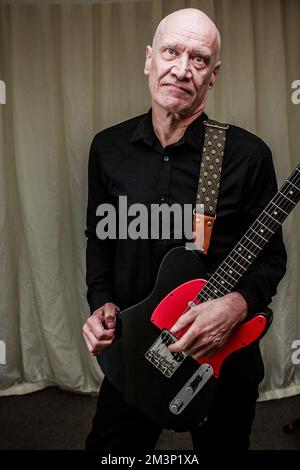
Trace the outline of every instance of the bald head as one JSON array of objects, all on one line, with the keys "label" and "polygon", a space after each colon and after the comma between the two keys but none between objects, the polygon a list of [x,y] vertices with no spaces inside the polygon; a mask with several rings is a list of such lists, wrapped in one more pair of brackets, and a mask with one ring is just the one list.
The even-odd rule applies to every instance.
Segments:
[{"label": "bald head", "polygon": [[158,26],[154,36],[152,48],[149,44],[146,49],[146,56],[144,72],[147,77],[151,98],[153,113],[162,111],[176,115],[176,119],[200,115],[205,108],[209,90],[213,87],[221,64],[218,59],[220,48],[220,35],[216,26],[210,18],[201,11],[193,8],[188,8],[174,12],[163,19]]},{"label": "bald head", "polygon": [[219,57],[221,42],[220,34],[214,22],[202,11],[194,8],[187,8],[185,9],[178,10],[170,14],[161,20],[156,29],[153,40],[153,52],[155,52],[165,34],[174,31],[182,32],[186,31],[197,37],[198,34],[205,37],[212,48],[215,62]]}]

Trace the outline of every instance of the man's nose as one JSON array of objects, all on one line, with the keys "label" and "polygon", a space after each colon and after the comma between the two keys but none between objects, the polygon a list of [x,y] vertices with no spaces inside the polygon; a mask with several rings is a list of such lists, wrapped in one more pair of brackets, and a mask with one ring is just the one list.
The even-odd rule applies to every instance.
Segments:
[{"label": "man's nose", "polygon": [[176,76],[178,80],[182,80],[191,78],[191,72],[190,68],[189,59],[187,56],[182,56],[177,58],[176,65],[175,63],[172,71]]}]

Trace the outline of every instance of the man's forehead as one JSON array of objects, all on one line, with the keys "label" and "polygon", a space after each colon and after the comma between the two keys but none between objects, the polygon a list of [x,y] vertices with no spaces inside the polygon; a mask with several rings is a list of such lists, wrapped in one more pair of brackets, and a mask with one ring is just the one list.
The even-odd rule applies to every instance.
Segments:
[{"label": "man's forehead", "polygon": [[170,45],[187,46],[190,48],[208,49],[210,50],[215,40],[215,38],[212,34],[208,34],[207,31],[197,32],[189,30],[185,30],[184,28],[180,28],[176,31],[169,30],[162,31],[162,33],[158,39],[158,47],[166,46]]},{"label": "man's forehead", "polygon": [[159,49],[168,42],[174,42],[190,49],[201,48],[201,49],[206,48],[208,52],[218,55],[220,47],[220,36],[217,27],[209,17],[199,10],[191,9],[184,9],[173,13],[164,18],[159,24],[155,33],[153,40],[153,46],[154,50]]}]

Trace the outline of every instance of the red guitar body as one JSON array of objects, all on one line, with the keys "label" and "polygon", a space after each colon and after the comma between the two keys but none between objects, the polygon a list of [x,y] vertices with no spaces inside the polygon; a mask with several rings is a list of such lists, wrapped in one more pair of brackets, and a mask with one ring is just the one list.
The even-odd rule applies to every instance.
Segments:
[{"label": "red guitar body", "polygon": [[[153,313],[150,320],[161,330],[165,329],[170,330],[173,325],[182,314],[191,299],[195,299],[206,283],[207,281],[203,279],[196,279],[187,282],[176,288],[162,300]],[[224,360],[233,352],[250,344],[258,338],[265,332],[268,322],[265,314],[258,314],[247,322],[237,326],[223,347],[216,352],[212,357],[207,358],[203,357],[199,362],[200,365],[204,362],[212,366],[213,370],[213,375],[217,378]],[[187,331],[185,330],[176,335],[178,339]],[[198,300],[196,304],[202,304]]]}]

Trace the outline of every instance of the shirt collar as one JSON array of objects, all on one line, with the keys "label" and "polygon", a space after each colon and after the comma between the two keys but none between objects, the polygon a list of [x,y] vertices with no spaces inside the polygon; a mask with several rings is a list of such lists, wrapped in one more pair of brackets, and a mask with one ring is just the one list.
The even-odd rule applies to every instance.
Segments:
[{"label": "shirt collar", "polygon": [[[173,145],[178,146],[182,144],[187,143],[193,147],[197,150],[202,151],[204,133],[203,131],[204,127],[202,122],[209,118],[205,113],[203,113],[189,125],[181,139]],[[158,139],[154,132],[152,122],[152,109],[150,109],[139,122],[136,127],[131,137],[130,142],[143,141],[150,146],[154,146]]]}]

